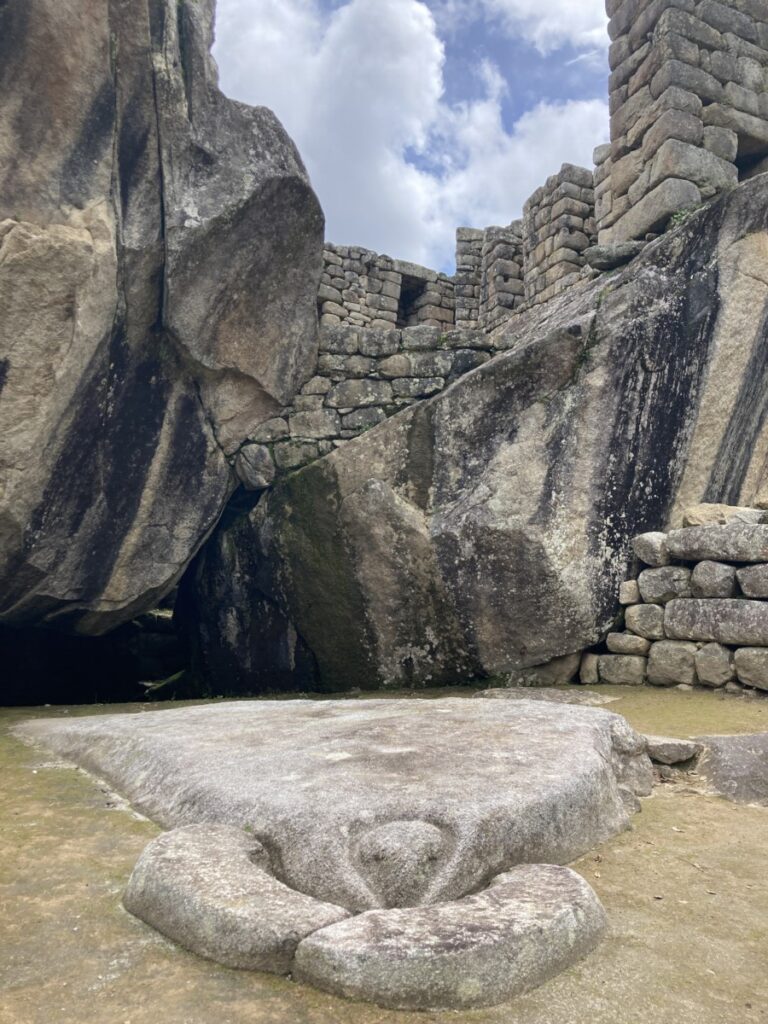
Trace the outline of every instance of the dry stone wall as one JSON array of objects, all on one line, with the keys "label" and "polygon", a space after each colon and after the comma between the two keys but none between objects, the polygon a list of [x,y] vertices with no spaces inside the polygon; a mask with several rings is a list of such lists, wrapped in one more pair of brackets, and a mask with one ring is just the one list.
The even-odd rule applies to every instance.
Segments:
[{"label": "dry stone wall", "polygon": [[415,264],[398,260],[358,247],[327,244],[324,251],[324,267],[318,294],[320,320],[322,327],[345,326],[389,329],[416,326],[443,327],[455,324],[454,282],[445,275]]},{"label": "dry stone wall", "polygon": [[768,512],[758,509],[700,505],[685,521],[691,525],[665,533],[647,533],[634,538],[633,550],[642,567],[636,578],[621,585],[619,597],[623,610],[625,630],[608,633],[605,653],[588,652],[581,662],[582,683],[645,684],[667,687],[681,685],[740,690],[743,686],[768,692]]},{"label": "dry stone wall", "polygon": [[327,246],[319,305],[322,325],[385,328],[424,325],[494,332],[514,314],[555,297],[595,272],[611,270],[635,257],[642,245],[675,223],[675,215],[694,209],[743,180],[768,170],[768,0],[606,0],[610,37],[610,142],[594,150],[594,171],[567,163],[526,201],[523,219],[504,227],[458,228],[456,238],[456,274],[452,277],[355,247]]},{"label": "dry stone wall", "polygon": [[564,164],[558,174],[551,176],[543,186],[535,191],[524,205],[523,244],[525,295],[528,305],[533,305],[547,300],[561,293],[579,280],[584,263],[583,253],[595,243],[594,198],[593,172],[571,164]]},{"label": "dry stone wall", "polygon": [[277,471],[291,471],[324,455],[410,405],[437,394],[456,379],[487,361],[491,357],[492,341],[483,331],[449,329],[421,326],[388,330],[340,325],[321,328],[319,356],[315,375],[306,383],[292,405],[260,428],[251,440],[262,452],[262,458],[273,461]]},{"label": "dry stone wall", "polygon": [[601,149],[597,155],[596,194],[600,244],[638,239],[663,230],[676,212],[692,208],[750,176],[768,169],[768,4],[763,0],[607,0],[606,7],[609,16],[611,141],[610,152]]}]

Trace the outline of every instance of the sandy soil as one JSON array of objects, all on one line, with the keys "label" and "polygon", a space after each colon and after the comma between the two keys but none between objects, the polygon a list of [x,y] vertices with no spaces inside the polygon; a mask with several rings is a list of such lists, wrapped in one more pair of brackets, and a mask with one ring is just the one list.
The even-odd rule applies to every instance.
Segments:
[{"label": "sandy soil", "polygon": [[[399,1014],[330,997],[286,980],[224,969],[176,948],[121,910],[120,896],[138,853],[158,829],[122,806],[107,789],[76,768],[57,766],[9,735],[11,723],[31,714],[90,714],[119,708],[5,710],[0,715],[0,1024],[402,1024],[464,1021],[480,1024],[753,1024],[768,1024],[768,886],[765,867],[768,848],[768,809],[736,806],[697,792],[695,776],[658,788],[635,819],[635,827],[575,864],[597,891],[610,914],[611,934],[596,955],[513,1004],[474,1013]],[[622,698],[606,707],[621,713],[642,731],[679,735],[768,731],[768,700],[727,698],[711,693],[601,687],[601,691]]]}]

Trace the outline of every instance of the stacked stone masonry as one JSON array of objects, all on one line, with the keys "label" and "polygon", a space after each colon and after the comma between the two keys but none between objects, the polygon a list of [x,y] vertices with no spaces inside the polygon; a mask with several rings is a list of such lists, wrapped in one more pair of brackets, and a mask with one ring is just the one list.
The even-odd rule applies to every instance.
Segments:
[{"label": "stacked stone masonry", "polygon": [[456,299],[456,327],[476,328],[492,332],[525,305],[523,254],[523,221],[516,221],[506,227],[492,226],[481,231],[469,228],[459,228],[457,232],[455,289]]},{"label": "stacked stone masonry", "polygon": [[751,176],[768,171],[768,0],[606,0],[611,42],[609,57],[610,142],[595,149],[593,172],[567,163],[527,200],[523,219],[506,227],[458,228],[454,278],[357,247],[327,245],[319,302],[322,325],[385,328],[423,325],[496,331],[510,316],[562,293],[590,272],[610,270],[633,258],[639,250],[616,251],[624,244],[649,241],[674,224],[678,218]]},{"label": "stacked stone masonry", "polygon": [[694,208],[740,181],[768,169],[768,2],[760,0],[606,0],[610,39],[610,146],[596,150],[595,196],[600,245],[642,238],[662,232],[676,213]]},{"label": "stacked stone masonry", "polygon": [[715,515],[693,515],[687,521],[699,523],[664,533],[643,534],[635,538],[632,548],[642,567],[637,577],[621,585],[620,593],[625,629],[608,634],[605,652],[589,652],[582,658],[581,681],[624,685],[691,686],[768,691],[768,512],[756,509],[731,509],[715,506]]},{"label": "stacked stone masonry", "polygon": [[369,327],[386,329],[416,326],[444,327],[454,325],[454,282],[445,275],[408,262],[396,260],[359,247],[338,246],[327,243],[324,252],[324,268],[318,293],[320,321],[322,326],[338,326]]},{"label": "stacked stone masonry", "polygon": [[585,263],[583,253],[595,243],[595,235],[593,173],[584,168],[564,163],[559,173],[550,177],[544,185],[533,193],[524,206],[523,245],[525,297],[529,306],[545,301],[561,293],[579,280]]},{"label": "stacked stone masonry", "polygon": [[328,453],[406,407],[438,393],[459,377],[491,358],[492,341],[483,331],[447,329],[421,326],[402,329],[366,328],[347,326],[321,328],[319,357],[315,375],[304,386],[291,407],[262,426],[252,439],[253,444],[273,460],[278,472],[291,471]]}]

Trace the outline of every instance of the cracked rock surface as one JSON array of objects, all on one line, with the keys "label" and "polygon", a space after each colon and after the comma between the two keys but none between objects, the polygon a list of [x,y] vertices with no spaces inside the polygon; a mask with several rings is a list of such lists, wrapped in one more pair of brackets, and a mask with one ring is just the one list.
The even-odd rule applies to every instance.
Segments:
[{"label": "cracked rock surface", "polygon": [[0,438],[0,620],[12,624],[51,624],[84,633],[102,633],[154,605],[175,583],[216,522],[238,479],[232,467],[239,449],[256,427],[292,398],[307,376],[316,354],[316,291],[321,269],[323,217],[295,147],[270,111],[230,101],[219,92],[211,49],[214,0],[104,0],[30,0],[1,5],[0,23]]}]

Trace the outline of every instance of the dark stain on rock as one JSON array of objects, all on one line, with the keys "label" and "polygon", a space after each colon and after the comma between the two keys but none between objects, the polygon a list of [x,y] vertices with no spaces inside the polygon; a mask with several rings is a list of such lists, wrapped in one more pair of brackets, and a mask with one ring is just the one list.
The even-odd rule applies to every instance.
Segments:
[{"label": "dark stain on rock", "polygon": [[757,441],[764,429],[768,412],[768,302],[763,309],[748,365],[741,379],[741,386],[728,424],[724,432],[704,497],[705,502],[733,504],[739,504],[742,490]]},{"label": "dark stain on rock", "polygon": [[80,556],[71,569],[70,595],[73,601],[93,601],[101,594],[111,575],[114,564],[144,494],[147,476],[154,458],[169,399],[170,386],[154,352],[135,361],[126,343],[124,327],[121,323],[102,347],[87,384],[76,398],[78,411],[69,427],[39,506],[31,517],[25,540],[25,554],[41,560],[52,574],[76,549]]},{"label": "dark stain on rock", "polygon": [[112,143],[114,129],[116,96],[114,83],[110,78],[102,83],[93,100],[90,108],[84,116],[80,133],[61,168],[60,175],[62,201],[82,208],[92,196],[91,183],[95,168],[100,162]]},{"label": "dark stain on rock", "polygon": [[118,170],[122,213],[124,219],[135,188],[143,180],[149,161],[148,142],[156,143],[154,139],[150,140],[150,130],[145,118],[141,94],[134,94],[126,104],[121,116],[118,140]]},{"label": "dark stain on rock", "polygon": [[8,358],[0,359],[0,394],[1,396],[7,381],[10,366],[10,362]]},{"label": "dark stain on rock", "polygon": [[[626,554],[628,568],[630,538],[636,534],[663,528],[680,482],[711,349],[714,327],[719,312],[717,267],[710,254],[715,251],[719,222],[714,217],[700,235],[691,239],[685,259],[677,266],[667,266],[661,278],[663,293],[658,292],[657,277],[649,272],[643,298],[632,311],[621,314],[629,323],[629,331],[608,331],[614,342],[602,361],[615,375],[607,390],[616,397],[615,409],[605,409],[607,438],[603,462],[595,470],[597,496],[595,512],[590,521],[591,550],[601,559],[606,550]],[[622,567],[614,562],[596,583],[597,618],[600,622],[612,613]]]}]

